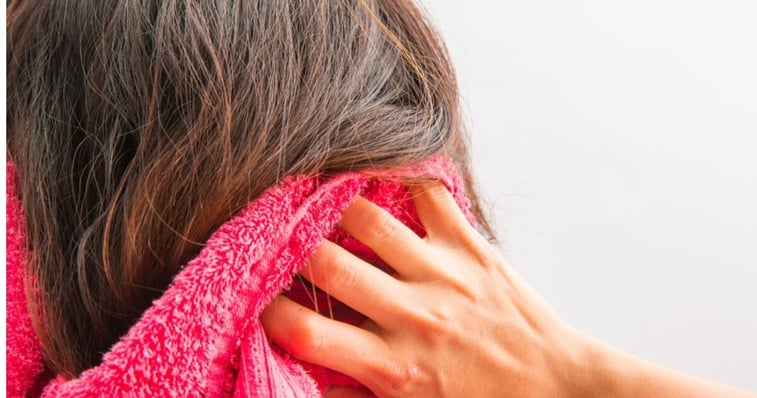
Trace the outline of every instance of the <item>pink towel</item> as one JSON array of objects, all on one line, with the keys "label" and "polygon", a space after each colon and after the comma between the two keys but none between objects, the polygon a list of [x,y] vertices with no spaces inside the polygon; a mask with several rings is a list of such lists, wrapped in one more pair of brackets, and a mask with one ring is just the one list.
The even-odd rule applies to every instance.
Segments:
[{"label": "pink towel", "polygon": [[129,396],[152,397],[173,396],[182,397],[205,396],[304,397],[319,396],[331,385],[356,383],[352,379],[290,357],[267,340],[258,318],[261,311],[276,295],[285,292],[296,300],[312,306],[305,289],[294,276],[322,239],[328,238],[376,265],[382,264],[371,251],[336,227],[342,211],[360,194],[388,210],[420,235],[424,234],[406,189],[396,178],[412,176],[435,177],[444,183],[473,222],[461,180],[449,158],[436,157],[415,167],[371,174],[346,173],[333,177],[291,177],[267,191],[214,233],[196,258],[186,264],[165,292],[103,357],[101,364],[84,372],[77,379],[67,380],[59,377],[46,381],[42,355],[38,340],[32,329],[23,292],[23,216],[15,193],[13,165],[8,162],[7,250],[7,396],[16,398],[41,392],[44,397],[112,397]]}]

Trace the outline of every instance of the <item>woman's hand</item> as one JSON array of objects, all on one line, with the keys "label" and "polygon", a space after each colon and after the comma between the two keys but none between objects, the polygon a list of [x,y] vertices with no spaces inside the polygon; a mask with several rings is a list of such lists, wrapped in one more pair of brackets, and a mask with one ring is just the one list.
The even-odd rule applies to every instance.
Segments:
[{"label": "woman's hand", "polygon": [[[714,397],[756,397],[752,393],[694,377],[647,362],[585,337],[564,324],[555,314],[513,271],[481,235],[469,224],[451,196],[441,184],[432,184],[414,192],[416,208],[428,235],[423,240],[381,208],[362,198],[344,212],[341,227],[371,248],[397,272],[390,275],[359,259],[332,242],[324,241],[300,275],[369,318],[360,328],[323,316],[280,296],[263,312],[261,319],[269,337],[296,357],[342,372],[360,381],[379,397]],[[363,389],[335,388],[326,393],[328,398],[373,396]]]},{"label": "woman's hand", "polygon": [[[263,313],[262,320],[268,336],[295,357],[346,373],[361,382],[379,397],[535,397],[586,396],[602,392],[588,370],[593,356],[590,342],[564,324],[554,313],[513,271],[490,244],[467,221],[449,192],[439,183],[413,191],[416,208],[428,235],[422,239],[380,207],[361,197],[343,213],[341,228],[373,249],[397,274],[390,275],[356,257],[332,242],[324,241],[300,274],[320,288],[369,318],[360,328],[324,317],[283,297],[277,298]],[[361,396],[368,393],[355,390],[335,389],[326,396]]]}]

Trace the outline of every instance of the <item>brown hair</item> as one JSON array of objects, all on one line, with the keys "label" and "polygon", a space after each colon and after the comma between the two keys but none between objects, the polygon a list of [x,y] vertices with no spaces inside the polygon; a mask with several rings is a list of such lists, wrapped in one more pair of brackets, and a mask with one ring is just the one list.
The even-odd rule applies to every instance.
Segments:
[{"label": "brown hair", "polygon": [[[460,118],[456,79],[444,46],[417,7],[405,0],[276,1],[134,0],[114,1],[13,1],[7,8],[8,147],[19,176],[19,191],[26,215],[30,274],[35,278],[31,312],[49,364],[55,371],[72,376],[94,365],[164,289],[183,264],[196,255],[211,232],[259,194],[288,175],[324,173],[408,165],[443,151],[457,162],[473,196],[466,139]],[[473,195],[474,210],[486,231],[488,226]]]}]

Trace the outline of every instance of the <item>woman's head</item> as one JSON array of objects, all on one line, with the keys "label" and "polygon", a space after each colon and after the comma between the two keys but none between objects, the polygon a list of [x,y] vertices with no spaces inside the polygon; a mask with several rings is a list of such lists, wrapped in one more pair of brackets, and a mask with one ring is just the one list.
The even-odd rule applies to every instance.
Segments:
[{"label": "woman's head", "polygon": [[203,0],[30,2],[21,0],[8,5],[8,138],[10,157],[16,164],[27,223],[31,275],[35,276],[34,316],[49,362],[58,371],[74,375],[99,362],[101,356],[165,288],[180,266],[196,254],[210,233],[256,196],[285,176],[404,166],[441,152],[453,157],[470,185],[466,142],[460,118],[455,76],[443,45],[418,9],[408,0],[207,1]]}]

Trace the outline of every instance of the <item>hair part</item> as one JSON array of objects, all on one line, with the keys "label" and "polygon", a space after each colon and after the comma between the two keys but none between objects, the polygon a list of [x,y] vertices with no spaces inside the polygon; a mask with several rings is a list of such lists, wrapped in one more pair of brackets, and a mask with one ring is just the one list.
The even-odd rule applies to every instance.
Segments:
[{"label": "hair part", "polygon": [[26,217],[29,275],[34,276],[30,299],[33,320],[52,370],[72,377],[99,363],[102,355],[163,292],[179,268],[198,253],[207,236],[249,202],[286,176],[396,167],[416,163],[441,152],[451,156],[461,170],[481,226],[493,236],[476,198],[470,171],[467,138],[461,121],[455,75],[445,48],[421,11],[412,2],[399,0],[281,1],[128,0],[122,1],[12,2],[7,8],[8,146],[19,175],[19,193]]}]

